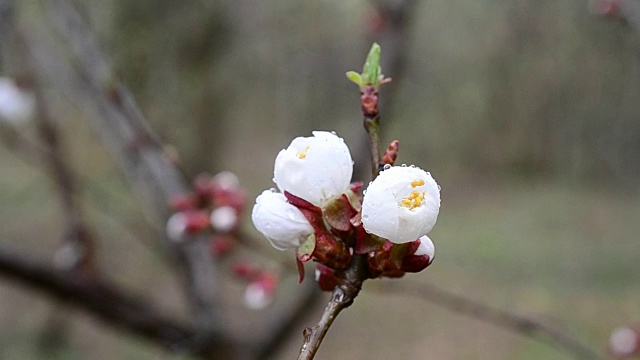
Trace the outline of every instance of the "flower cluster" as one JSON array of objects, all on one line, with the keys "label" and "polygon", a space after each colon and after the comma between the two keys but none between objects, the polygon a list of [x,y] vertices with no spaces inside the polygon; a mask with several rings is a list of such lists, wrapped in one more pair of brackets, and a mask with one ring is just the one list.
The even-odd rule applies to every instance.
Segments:
[{"label": "flower cluster", "polygon": [[182,241],[189,236],[202,231],[213,231],[214,235],[211,239],[211,247],[214,254],[220,254],[230,250],[234,243],[231,238],[238,226],[240,217],[246,202],[246,196],[239,183],[238,178],[231,172],[222,172],[212,177],[206,174],[199,175],[193,182],[193,191],[170,199],[170,206],[177,211],[168,220],[166,230],[169,238],[176,242]]},{"label": "flower cluster", "polygon": [[398,277],[407,272],[418,272],[427,267],[434,258],[434,245],[427,235],[435,224],[440,209],[440,188],[430,174],[414,166],[392,166],[397,154],[398,144],[395,140],[383,158],[384,168],[360,196],[361,183],[351,183],[353,163],[348,147],[335,133],[315,131],[312,137],[298,137],[277,155],[274,168],[274,181],[278,189],[265,190],[257,198],[252,213],[252,219],[255,226],[269,241],[273,247],[279,250],[296,249],[296,257],[302,272],[302,263],[313,259],[318,265],[315,277],[323,290],[331,290],[340,280],[342,270],[348,267],[354,254],[367,254],[369,277]]}]

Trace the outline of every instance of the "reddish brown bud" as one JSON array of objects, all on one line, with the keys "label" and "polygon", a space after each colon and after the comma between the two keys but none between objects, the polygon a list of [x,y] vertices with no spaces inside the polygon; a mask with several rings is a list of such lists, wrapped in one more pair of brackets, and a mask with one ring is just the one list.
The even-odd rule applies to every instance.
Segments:
[{"label": "reddish brown bud", "polygon": [[206,212],[200,211],[190,210],[182,212],[186,215],[185,220],[185,232],[188,234],[192,234],[203,230],[209,227],[209,216]]},{"label": "reddish brown bud", "polygon": [[342,277],[338,276],[334,270],[321,264],[317,264],[315,275],[315,279],[318,283],[319,286],[322,291],[332,291],[336,286],[340,284],[341,278]]},{"label": "reddish brown bud", "polygon": [[393,140],[395,141],[392,141],[382,157],[381,164],[382,165],[393,165],[395,162],[397,158],[399,149],[399,141],[397,140]]},{"label": "reddish brown bud", "polygon": [[249,262],[245,261],[238,261],[232,265],[232,270],[235,275],[243,279],[251,280],[257,277],[261,272],[259,268],[253,264]]},{"label": "reddish brown bud", "polygon": [[210,241],[210,245],[211,251],[213,255],[220,256],[228,253],[235,248],[235,241],[228,236],[224,235],[217,235],[212,237]]},{"label": "reddish brown bud", "polygon": [[195,209],[196,203],[193,194],[180,194],[182,195],[177,195],[170,198],[169,202],[169,206],[173,209],[178,211],[182,211]]},{"label": "reddish brown bud", "polygon": [[371,85],[367,85],[361,92],[361,102],[363,114],[367,117],[372,118],[378,116],[379,112],[378,108],[379,100],[378,93],[375,88]]},{"label": "reddish brown bud", "polygon": [[210,174],[202,173],[195,178],[193,182],[193,187],[197,195],[203,197],[209,197],[212,192],[213,186]]}]

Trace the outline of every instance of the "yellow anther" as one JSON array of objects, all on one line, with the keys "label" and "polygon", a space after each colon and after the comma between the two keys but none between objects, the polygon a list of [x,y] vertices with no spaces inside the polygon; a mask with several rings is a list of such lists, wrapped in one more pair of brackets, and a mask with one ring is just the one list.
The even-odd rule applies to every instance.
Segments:
[{"label": "yellow anther", "polygon": [[300,159],[304,159],[305,157],[306,159],[307,153],[310,147],[308,146],[306,146],[305,150],[300,152],[297,153],[299,154],[297,154],[299,158]]},{"label": "yellow anther", "polygon": [[426,192],[419,193],[418,191],[412,191],[406,198],[402,199],[401,204],[402,207],[406,207],[410,210],[416,209],[415,208],[419,207],[424,200]]},{"label": "yellow anther", "polygon": [[419,179],[411,182],[411,184],[412,188],[416,188],[416,187],[425,185],[425,181],[423,179]]}]

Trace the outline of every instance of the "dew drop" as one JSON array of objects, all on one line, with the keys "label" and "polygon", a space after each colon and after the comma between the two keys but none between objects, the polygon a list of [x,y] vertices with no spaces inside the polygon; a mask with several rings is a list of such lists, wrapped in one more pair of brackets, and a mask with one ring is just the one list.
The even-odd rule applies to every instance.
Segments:
[{"label": "dew drop", "polygon": [[411,168],[416,168],[416,166],[412,164],[413,165],[408,166]]},{"label": "dew drop", "polygon": [[336,135],[338,134],[334,131],[330,131],[331,134]]},{"label": "dew drop", "polygon": [[363,191],[363,196],[366,195],[367,191],[366,189],[364,190]]},{"label": "dew drop", "polygon": [[386,164],[383,166],[383,170],[387,170],[391,168],[392,166],[390,164]]},{"label": "dew drop", "polygon": [[276,178],[274,178],[276,177],[272,178],[272,182],[276,183]]},{"label": "dew drop", "polygon": [[437,187],[439,191],[441,190],[441,186],[439,184]]},{"label": "dew drop", "polygon": [[406,164],[402,164],[401,167],[407,167],[407,165]]},{"label": "dew drop", "polygon": [[429,176],[431,176],[431,173],[429,172],[425,173]]},{"label": "dew drop", "polygon": [[276,191],[276,189],[274,188],[270,188],[269,191],[273,193],[277,192]]}]

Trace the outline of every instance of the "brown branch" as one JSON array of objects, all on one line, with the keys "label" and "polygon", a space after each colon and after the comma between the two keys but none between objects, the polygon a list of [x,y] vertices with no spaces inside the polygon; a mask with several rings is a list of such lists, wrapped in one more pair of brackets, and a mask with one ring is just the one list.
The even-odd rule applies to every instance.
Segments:
[{"label": "brown branch", "polygon": [[335,288],[318,324],[310,328],[309,327],[304,330],[304,341],[299,354],[298,360],[308,360],[314,358],[327,332],[340,312],[351,305],[361,290],[363,281],[368,277],[366,261],[367,255],[355,255],[350,266],[345,272],[344,280]]},{"label": "brown branch", "polygon": [[55,268],[46,263],[9,253],[6,249],[0,249],[0,274],[21,284],[28,285],[62,300],[72,304],[97,316],[103,321],[154,341],[168,349],[175,352],[206,352],[212,350],[212,343],[196,343],[198,330],[169,317],[151,306],[145,301],[123,291],[113,284],[101,278],[84,273],[74,272],[66,272]]},{"label": "brown branch", "polygon": [[573,355],[576,359],[585,360],[604,360],[605,358],[567,333],[557,328],[527,317],[491,307],[485,304],[451,293],[432,285],[405,281],[384,282],[384,286],[373,290],[385,295],[411,296],[440,306],[451,311],[486,322],[537,340],[542,341],[558,349],[563,350]]},{"label": "brown branch", "polygon": [[71,169],[63,158],[58,127],[50,114],[42,88],[35,76],[36,70],[32,57],[29,53],[24,39],[19,40],[18,45],[24,65],[30,75],[28,80],[35,95],[36,102],[37,122],[38,132],[48,151],[43,152],[61,199],[62,211],[66,229],[60,250],[64,252],[64,247],[69,247],[77,256],[69,266],[74,270],[83,271],[95,271],[95,243],[91,232],[84,222],[80,206],[76,197],[77,185]]},{"label": "brown branch", "polygon": [[[114,157],[120,164],[127,179],[143,202],[149,215],[161,223],[165,223],[170,214],[167,204],[170,197],[187,192],[188,187],[181,173],[165,153],[162,144],[151,130],[128,90],[116,80],[106,59],[99,49],[91,30],[84,22],[77,10],[67,0],[53,0],[44,2],[52,23],[71,50],[75,67],[71,69],[65,58],[46,41],[41,41],[33,46],[40,70],[50,78],[57,87],[68,93],[72,99],[80,102],[92,115],[90,119],[96,131]],[[205,236],[176,244],[164,236],[164,243],[172,252],[187,276],[187,288],[194,310],[193,319],[200,327],[203,338],[211,338],[218,329],[216,269]]]},{"label": "brown branch", "polygon": [[[385,113],[385,120],[394,118],[393,106],[395,102],[394,95],[401,84],[403,78],[407,54],[407,41],[411,28],[413,10],[418,2],[414,0],[371,0],[370,3],[380,22],[380,26],[365,25],[371,27],[367,42],[367,47],[373,42],[378,42],[383,50],[381,56],[381,64],[385,70],[384,74],[392,74],[393,80],[390,84],[385,85],[382,91],[384,100],[381,104]],[[364,138],[356,145],[358,150],[355,154],[360,154],[354,165],[354,175],[356,179],[365,179],[367,173],[365,163],[367,151],[371,147],[370,138]],[[379,123],[375,125],[380,127]]]}]

